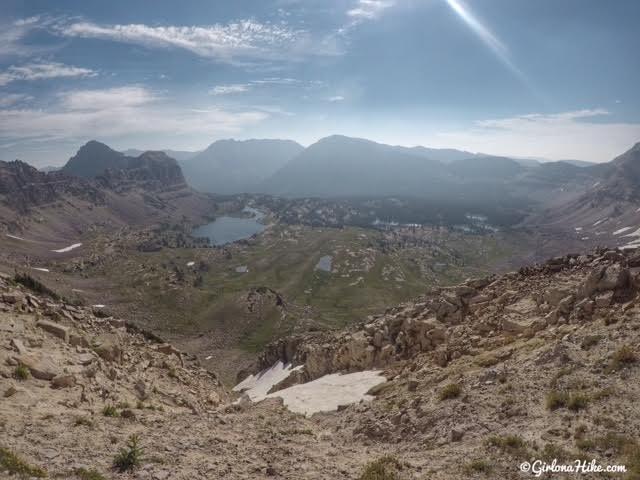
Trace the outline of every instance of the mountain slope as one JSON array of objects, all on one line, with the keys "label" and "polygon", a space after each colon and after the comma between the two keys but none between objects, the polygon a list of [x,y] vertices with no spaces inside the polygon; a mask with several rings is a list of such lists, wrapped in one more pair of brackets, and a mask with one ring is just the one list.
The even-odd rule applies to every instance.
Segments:
[{"label": "mountain slope", "polygon": [[292,141],[286,140],[257,139],[238,141],[229,139],[216,141],[203,151],[188,160],[182,161],[181,165],[188,183],[195,188],[202,191],[223,194],[241,193],[254,191],[258,185],[273,174],[295,156],[303,150],[302,146]]},{"label": "mountain slope", "polygon": [[457,160],[452,162],[448,165],[448,169],[454,174],[460,178],[472,180],[486,179],[491,180],[504,180],[513,178],[525,171],[525,167],[516,161],[506,157],[484,156],[476,156],[476,157]]},{"label": "mountain slope", "polygon": [[408,149],[402,149],[366,140],[335,135],[324,138],[307,148],[265,182],[261,188],[263,192],[291,196],[348,196],[375,195],[422,195],[428,192],[440,191],[450,176],[442,164],[418,155],[406,153]]}]

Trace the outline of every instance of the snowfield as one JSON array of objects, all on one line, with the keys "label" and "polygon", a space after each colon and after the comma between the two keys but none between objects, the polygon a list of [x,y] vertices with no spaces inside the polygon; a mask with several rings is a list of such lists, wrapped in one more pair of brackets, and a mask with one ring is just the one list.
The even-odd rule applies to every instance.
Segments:
[{"label": "snowfield", "polygon": [[347,374],[330,374],[309,382],[292,386],[272,393],[268,393],[273,386],[284,380],[293,372],[304,367],[302,366],[293,367],[279,361],[274,365],[256,375],[251,375],[234,387],[233,391],[245,393],[252,401],[257,402],[267,398],[281,397],[289,410],[309,416],[319,412],[336,410],[338,406],[356,403],[374,399],[366,393],[373,387],[387,380],[379,371],[366,371]]},{"label": "snowfield", "polygon": [[280,360],[274,365],[270,369],[266,369],[256,375],[251,375],[235,386],[233,391],[246,393],[252,401],[260,401],[267,397],[268,391],[275,385],[284,380],[294,371],[303,368],[303,365],[294,368],[289,364],[283,364]]},{"label": "snowfield", "polygon": [[338,406],[373,400],[373,396],[366,394],[371,388],[387,380],[379,371],[364,371],[348,374],[329,374],[308,383],[295,385],[268,395],[268,397],[281,397],[289,410],[309,416],[315,413],[337,410]]},{"label": "snowfield", "polygon": [[629,226],[628,227],[624,227],[613,232],[613,235],[618,235],[627,231],[631,230],[634,227]]},{"label": "snowfield", "polygon": [[52,252],[59,253],[63,253],[68,252],[82,246],[82,243],[78,243],[56,250],[52,250]]}]

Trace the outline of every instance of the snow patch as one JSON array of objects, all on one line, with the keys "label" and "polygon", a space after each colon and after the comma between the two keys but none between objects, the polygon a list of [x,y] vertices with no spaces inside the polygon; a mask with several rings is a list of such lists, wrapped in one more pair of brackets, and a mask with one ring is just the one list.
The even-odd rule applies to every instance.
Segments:
[{"label": "snow patch", "polygon": [[242,266],[238,266],[235,268],[235,272],[240,273],[246,273],[249,271],[247,266],[243,265]]},{"label": "snow patch", "polygon": [[609,218],[606,217],[604,218],[599,220],[594,223],[593,226],[596,226],[605,221]]},{"label": "snow patch", "polygon": [[275,365],[255,375],[251,375],[234,387],[233,391],[246,393],[252,401],[257,402],[267,398],[281,397],[289,410],[310,416],[317,412],[337,410],[338,406],[373,400],[373,396],[366,394],[371,388],[387,380],[380,371],[365,371],[346,374],[330,374],[309,382],[292,386],[272,393],[267,393],[271,388],[288,377],[293,372],[302,368],[302,365],[295,367],[278,361]]},{"label": "snow patch", "polygon": [[91,306],[94,308],[104,308],[107,306],[103,304],[96,304]]},{"label": "snow patch", "polygon": [[246,393],[252,401],[259,401],[267,398],[267,394],[270,389],[277,384],[288,377],[292,372],[303,368],[303,366],[292,367],[291,363],[285,364],[279,361],[271,367],[262,371],[256,375],[251,375],[235,386],[233,391]]},{"label": "snow patch", "polygon": [[16,236],[10,234],[6,234],[7,237],[18,240],[22,240],[23,242],[24,238]]},{"label": "snow patch", "polygon": [[195,265],[195,262],[194,261],[190,261],[185,264],[189,267],[191,267]]},{"label": "snow patch", "polygon": [[330,374],[306,383],[293,386],[267,395],[267,397],[282,397],[285,406],[291,411],[309,416],[317,412],[332,411],[337,410],[338,406],[373,400],[373,396],[366,394],[371,388],[387,380],[380,371],[363,371],[347,374]]},{"label": "snow patch", "polygon": [[49,272],[50,270],[45,268],[39,267],[32,267],[32,269],[44,272]]},{"label": "snow patch", "polygon": [[634,227],[629,226],[617,230],[613,232],[613,235],[618,235],[632,229]]},{"label": "snow patch", "polygon": [[573,229],[577,232],[579,232],[583,230],[583,227],[576,227]]},{"label": "snow patch", "polygon": [[633,237],[640,238],[640,228],[638,228],[638,229],[631,233],[624,235],[624,237]]},{"label": "snow patch", "polygon": [[64,253],[75,249],[83,245],[81,244],[83,243],[78,243],[56,250],[52,250],[52,252],[59,253]]}]

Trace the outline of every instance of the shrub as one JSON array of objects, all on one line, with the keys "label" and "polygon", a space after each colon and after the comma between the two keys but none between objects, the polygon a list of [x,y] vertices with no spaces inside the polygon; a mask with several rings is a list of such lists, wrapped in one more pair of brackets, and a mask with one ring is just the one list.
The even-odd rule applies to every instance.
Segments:
[{"label": "shrub", "polygon": [[13,373],[13,377],[18,380],[22,380],[23,381],[28,379],[30,375],[30,372],[27,366],[21,364],[17,366],[16,366]]},{"label": "shrub", "polygon": [[588,404],[589,398],[585,394],[577,393],[569,396],[567,404],[567,408],[573,411],[578,411],[586,408]]},{"label": "shrub", "polygon": [[548,410],[554,410],[565,407],[568,401],[568,394],[565,392],[553,391],[549,391],[546,396],[546,406]]},{"label": "shrub", "polygon": [[461,386],[456,383],[452,383],[447,385],[440,391],[439,396],[439,400],[446,400],[456,398],[461,394],[462,390]]},{"label": "shrub", "polygon": [[552,411],[561,408],[567,408],[573,411],[578,411],[587,407],[589,399],[585,394],[579,393],[575,393],[571,394],[567,392],[552,391],[547,393],[546,400],[546,405],[547,409]]},{"label": "shrub", "polygon": [[107,405],[103,408],[102,412],[104,416],[109,417],[115,417],[119,416],[119,414],[115,406],[113,405]]},{"label": "shrub", "polygon": [[568,451],[561,447],[552,443],[546,443],[540,455],[540,458],[545,461],[551,463],[555,458],[559,461],[565,460],[570,458],[570,454]]},{"label": "shrub", "polygon": [[635,353],[632,348],[628,345],[624,345],[614,353],[611,362],[609,366],[609,371],[618,370],[634,363],[637,361],[637,357]]},{"label": "shrub", "polygon": [[0,470],[7,471],[12,475],[15,474],[24,477],[30,477],[43,478],[47,475],[45,470],[39,467],[31,466],[14,453],[7,449],[0,447]]},{"label": "shrub", "polygon": [[464,469],[466,473],[490,473],[493,467],[489,462],[483,459],[475,459],[465,465]]},{"label": "shrub", "polygon": [[399,478],[397,472],[398,470],[402,470],[402,466],[398,460],[395,457],[386,455],[380,458],[367,464],[363,472],[359,478],[359,480],[398,480]]},{"label": "shrub", "polygon": [[44,285],[44,284],[27,273],[16,273],[14,277],[15,282],[23,285],[34,292],[45,295],[49,296],[54,299],[58,301],[59,297],[55,292]]},{"label": "shrub", "polygon": [[523,456],[527,454],[527,447],[525,441],[520,437],[516,435],[507,435],[503,436],[490,436],[487,442],[489,446],[498,448],[514,456]]},{"label": "shrub", "polygon": [[114,459],[113,465],[120,473],[132,470],[138,466],[139,466],[142,460],[143,449],[139,446],[139,436],[134,434],[129,437],[126,448],[121,448],[119,452]]},{"label": "shrub", "polygon": [[94,424],[92,420],[86,417],[77,417],[74,422],[74,426],[82,426],[93,427]]}]

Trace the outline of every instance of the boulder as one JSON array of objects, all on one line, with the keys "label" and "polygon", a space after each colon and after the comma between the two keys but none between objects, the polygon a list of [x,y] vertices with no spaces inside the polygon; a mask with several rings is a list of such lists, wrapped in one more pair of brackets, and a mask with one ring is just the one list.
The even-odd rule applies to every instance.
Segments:
[{"label": "boulder", "polygon": [[60,369],[54,359],[50,355],[32,353],[32,354],[17,355],[16,360],[27,367],[34,378],[42,380],[51,380],[61,373]]},{"label": "boulder", "polygon": [[56,375],[51,381],[51,387],[55,389],[67,388],[72,387],[76,385],[76,379],[74,375],[68,374],[62,374],[60,375]]},{"label": "boulder", "polygon": [[122,350],[120,346],[116,343],[111,342],[107,341],[95,348],[94,351],[103,359],[108,362],[120,363],[122,359]]},{"label": "boulder", "polygon": [[36,327],[37,326],[57,337],[67,342],[69,341],[69,328],[59,324],[49,321],[41,320],[36,323]]}]

